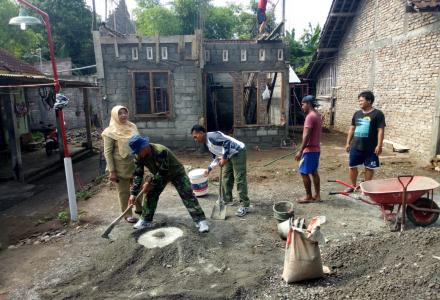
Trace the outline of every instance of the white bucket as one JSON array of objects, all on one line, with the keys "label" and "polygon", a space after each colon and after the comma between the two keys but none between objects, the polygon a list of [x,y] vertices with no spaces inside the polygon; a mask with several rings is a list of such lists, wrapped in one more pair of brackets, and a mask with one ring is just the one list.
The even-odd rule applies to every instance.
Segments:
[{"label": "white bucket", "polygon": [[188,173],[188,177],[189,177],[191,183],[191,187],[193,191],[196,196],[203,196],[207,194],[208,192],[208,177],[205,176],[204,173],[207,169],[194,169]]}]

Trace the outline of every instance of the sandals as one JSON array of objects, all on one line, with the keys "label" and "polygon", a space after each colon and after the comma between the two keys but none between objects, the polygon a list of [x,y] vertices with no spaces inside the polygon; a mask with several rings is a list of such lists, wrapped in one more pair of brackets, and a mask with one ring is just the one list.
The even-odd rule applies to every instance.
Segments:
[{"label": "sandals", "polygon": [[320,200],[311,199],[309,200],[304,199],[300,199],[298,200],[297,201],[298,204],[302,204],[315,203],[322,202],[321,198]]},{"label": "sandals", "polygon": [[129,223],[136,223],[138,222],[138,218],[131,216],[130,217],[126,217],[125,220]]}]

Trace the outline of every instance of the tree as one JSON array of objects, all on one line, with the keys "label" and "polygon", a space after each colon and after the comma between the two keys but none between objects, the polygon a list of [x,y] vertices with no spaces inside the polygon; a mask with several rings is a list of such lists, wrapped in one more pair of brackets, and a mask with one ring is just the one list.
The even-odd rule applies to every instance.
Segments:
[{"label": "tree", "polygon": [[233,8],[229,7],[210,7],[207,12],[205,17],[204,28],[204,32],[205,38],[210,39],[233,39],[233,31],[236,26],[237,22],[237,18],[234,14]]},{"label": "tree", "polygon": [[295,38],[295,30],[293,29],[290,33],[286,31],[286,39],[289,45],[290,51],[290,63],[294,69],[297,74],[302,74],[306,71],[317,48],[320,35],[321,31],[319,24],[314,28],[310,23],[308,27],[298,41]]},{"label": "tree", "polygon": [[200,27],[199,23],[201,16],[211,8],[210,0],[173,0],[172,6],[179,20],[181,28],[181,34],[193,34],[196,28]]},{"label": "tree", "polygon": [[11,18],[18,16],[19,11],[19,7],[9,0],[0,0],[0,44],[2,48],[19,58],[24,58],[27,53],[28,57],[30,52],[34,52],[39,46],[43,39],[41,35],[30,28],[27,30],[23,31],[17,26],[13,26],[8,24]]},{"label": "tree", "polygon": [[[53,38],[55,46],[55,52],[57,57],[71,57],[73,65],[80,66],[94,65],[95,63],[93,40],[91,32],[92,18],[92,13],[86,5],[84,0],[34,0],[33,3],[38,7],[48,13],[51,22]],[[49,58],[47,47],[43,47],[46,58]],[[38,31],[46,36],[45,28],[40,28]]]},{"label": "tree", "polygon": [[164,7],[157,5],[152,5],[145,9],[140,8],[135,11],[137,18],[136,22],[137,26],[137,31],[143,34],[148,36],[152,36],[157,34],[164,35],[175,35],[180,33],[179,20],[175,14],[170,10]]}]

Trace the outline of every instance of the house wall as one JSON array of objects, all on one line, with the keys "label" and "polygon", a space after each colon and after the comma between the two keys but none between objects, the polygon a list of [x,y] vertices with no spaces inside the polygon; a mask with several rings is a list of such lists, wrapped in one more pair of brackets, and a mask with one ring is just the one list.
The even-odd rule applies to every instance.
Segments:
[{"label": "house wall", "polygon": [[[178,40],[173,41],[168,38],[168,42],[160,43],[158,52],[155,43],[138,43],[118,42],[118,56],[117,58],[114,44],[101,44],[104,70],[104,89],[103,93],[106,97],[106,111],[105,124],[108,124],[109,116],[112,107],[116,105],[124,105],[130,108],[130,120],[136,123],[140,133],[149,136],[154,142],[161,143],[170,147],[195,147],[190,132],[191,127],[199,122],[199,118],[203,116],[203,103],[199,95],[201,87],[201,69],[190,59],[184,59],[184,50],[179,47]],[[169,116],[154,117],[135,115],[135,105],[133,81],[133,72],[146,72],[153,71],[166,71],[170,73],[169,80],[170,86],[171,112]],[[160,56],[162,47],[167,47],[168,59],[163,61]],[[153,60],[147,59],[147,47],[153,47]],[[132,60],[132,51],[134,47],[138,48],[138,60]],[[156,58],[159,52],[159,59]]]},{"label": "house wall", "polygon": [[[63,109],[66,126],[66,129],[85,128],[86,125],[85,118],[83,92],[83,88],[66,88],[61,91],[69,98],[69,103],[67,107]],[[26,91],[26,97],[29,108],[29,120],[31,129],[35,129],[40,128],[40,122],[47,124],[56,124],[55,110],[47,110],[47,107],[43,105],[41,98],[36,88],[28,88]],[[101,97],[97,88],[88,88],[88,97],[91,109],[90,113],[92,122],[96,117],[101,121],[102,102]]]},{"label": "house wall", "polygon": [[433,126],[435,117],[435,108],[439,99],[440,45],[440,15],[429,13],[412,13],[406,12],[406,0],[391,0],[385,1],[363,0],[359,8],[358,15],[354,20],[340,46],[337,62],[337,76],[338,86],[342,86],[338,93],[338,97],[336,105],[336,121],[335,128],[342,131],[346,131],[350,125],[353,113],[358,109],[357,96],[361,91],[369,89],[373,91],[376,97],[375,106],[385,113],[387,126],[385,132],[385,138],[394,142],[410,147],[410,152],[429,160],[436,140],[434,139],[437,125]]},{"label": "house wall", "polygon": [[[107,121],[112,107],[119,104],[128,106],[131,112],[130,119],[137,124],[139,131],[143,134],[150,136],[153,141],[175,148],[195,147],[190,132],[192,125],[204,122],[206,97],[205,93],[206,85],[203,81],[207,73],[228,73],[232,78],[232,90],[234,101],[233,107],[234,119],[234,125],[241,126],[242,104],[242,72],[247,70],[252,71],[272,71],[285,72],[281,78],[286,81],[288,69],[285,59],[287,54],[284,44],[280,42],[263,44],[258,44],[254,41],[244,41],[239,46],[236,42],[226,41],[206,42],[201,48],[198,36],[143,37],[129,36],[125,38],[116,38],[95,34],[95,43],[99,43],[99,49],[95,44],[95,53],[99,71],[102,65],[103,80],[103,94],[106,99],[104,109]],[[172,110],[168,116],[145,116],[135,114],[135,104],[133,84],[133,72],[164,71],[169,72],[170,94]],[[168,59],[164,59],[159,55],[161,47],[168,47]],[[260,47],[266,49],[265,61],[260,61],[258,55]],[[247,49],[247,60],[243,63],[240,58],[241,49]],[[147,59],[147,47],[153,48],[153,59]],[[132,56],[132,48],[138,48],[138,59],[134,60]],[[228,62],[223,61],[223,50],[228,50]],[[209,50],[209,59],[205,61],[205,50]],[[278,57],[278,49],[282,49],[282,56]],[[278,131],[269,131],[278,137]],[[257,131],[257,127],[249,130]],[[283,91],[282,96],[287,99]]]}]

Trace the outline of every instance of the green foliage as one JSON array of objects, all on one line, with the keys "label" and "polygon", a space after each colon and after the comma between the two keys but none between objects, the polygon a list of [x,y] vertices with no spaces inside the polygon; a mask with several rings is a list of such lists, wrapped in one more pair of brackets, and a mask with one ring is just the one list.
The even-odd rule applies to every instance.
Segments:
[{"label": "green foliage", "polygon": [[85,200],[87,200],[93,196],[93,192],[89,190],[81,190],[76,193],[76,197],[78,201]]},{"label": "green foliage", "polygon": [[138,7],[143,8],[148,8],[160,5],[160,0],[137,0]]},{"label": "green foliage", "polygon": [[319,24],[314,28],[309,22],[309,26],[303,33],[299,40],[295,40],[295,32],[293,29],[290,33],[286,31],[286,39],[289,45],[290,51],[290,63],[296,73],[300,75],[304,73],[309,65],[314,54],[317,48],[321,31]]},{"label": "green foliage", "polygon": [[[157,0],[138,0],[139,8],[135,11],[137,29],[140,34],[151,36],[156,34],[167,35],[194,34],[195,29],[203,27],[205,38],[210,39],[230,39],[234,38],[243,39],[251,39],[256,37],[258,30],[256,19],[256,10],[257,4],[256,0],[250,0],[249,6],[245,8],[239,5],[231,4],[225,7],[217,7],[212,5],[211,0],[171,0],[167,7],[160,6]],[[267,30],[270,31],[276,26],[272,11],[268,11],[268,23]],[[203,20],[203,26],[199,23]]]},{"label": "green foliage", "polygon": [[58,213],[57,218],[58,220],[64,224],[67,224],[69,220],[69,217],[67,212],[66,211],[62,211]]},{"label": "green foliage", "polygon": [[152,36],[157,34],[164,35],[175,35],[180,33],[179,19],[177,17],[173,12],[166,8],[158,5],[154,5],[150,6],[147,6],[147,9],[141,8],[137,9],[135,12],[137,16],[137,30],[143,34],[148,36]]},{"label": "green foliage", "polygon": [[[92,13],[85,4],[85,0],[33,0],[32,3],[49,15],[52,30],[52,36],[55,47],[55,55],[62,58],[71,57],[73,64],[77,66],[94,65],[94,54],[93,41],[91,31],[92,17]],[[22,31],[16,26],[8,25],[9,19],[18,15],[19,7],[10,0],[0,0],[0,46],[20,58],[35,59],[32,55],[37,48],[41,48],[44,59],[49,60],[49,53],[47,43],[47,33],[44,25],[37,25],[30,27],[26,30]],[[37,14],[28,10],[28,13],[39,18]]]},{"label": "green foliage", "polygon": [[43,133],[39,132],[34,132],[33,134],[32,132],[32,137],[33,141],[38,142],[40,142],[44,140],[44,136]]},{"label": "green foliage", "polygon": [[233,39],[233,30],[235,27],[237,22],[237,18],[234,14],[233,8],[228,7],[211,7],[207,12],[204,27],[205,34],[205,38],[210,39]]},{"label": "green foliage", "polygon": [[[91,30],[92,20],[92,13],[86,5],[84,0],[34,0],[33,3],[49,15],[51,25],[56,57],[71,57],[73,65],[82,66],[91,65],[95,63],[93,41]],[[45,58],[49,60],[48,47],[42,47]],[[40,26],[40,33],[46,37],[46,29]]]},{"label": "green foliage", "polygon": [[24,31],[20,30],[19,26],[9,25],[9,20],[14,17],[18,16],[19,11],[19,7],[9,0],[0,0],[0,47],[17,57],[21,58],[26,54],[34,51],[42,41],[43,39],[40,33],[36,33],[33,29],[30,28]]}]

